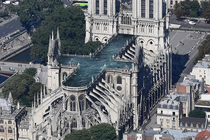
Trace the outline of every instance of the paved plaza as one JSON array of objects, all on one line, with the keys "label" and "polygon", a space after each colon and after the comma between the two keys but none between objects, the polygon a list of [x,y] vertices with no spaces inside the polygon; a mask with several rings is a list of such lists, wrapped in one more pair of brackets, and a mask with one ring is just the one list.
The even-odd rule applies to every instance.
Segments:
[{"label": "paved plaza", "polygon": [[189,54],[190,55],[193,51],[193,50],[197,48],[199,44],[203,39],[205,35],[205,33],[193,32],[177,31],[174,31],[170,32],[170,40],[172,47],[173,53],[175,53],[181,55]]}]

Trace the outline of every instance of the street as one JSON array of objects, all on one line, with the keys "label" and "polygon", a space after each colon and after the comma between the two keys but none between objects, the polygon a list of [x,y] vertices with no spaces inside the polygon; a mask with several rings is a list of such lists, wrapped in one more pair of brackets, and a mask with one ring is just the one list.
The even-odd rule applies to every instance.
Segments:
[{"label": "street", "polygon": [[8,62],[0,62],[0,72],[3,71],[19,72],[21,73],[24,72],[25,69],[28,68],[36,68],[40,67],[40,64],[32,64],[22,63]]},{"label": "street", "polygon": [[9,34],[21,29],[22,27],[23,29],[21,22],[20,24],[19,18],[18,16],[14,16],[12,19],[8,19],[8,20],[1,23],[0,24],[0,38],[7,36]]},{"label": "street", "polygon": [[204,23],[198,23],[195,25],[191,25],[187,22],[186,22],[183,20],[177,20],[174,14],[173,13],[170,17],[170,23],[173,24],[178,24],[182,26],[179,28],[184,29],[192,29],[193,31],[193,29],[197,30],[201,30],[210,31],[210,24]]}]

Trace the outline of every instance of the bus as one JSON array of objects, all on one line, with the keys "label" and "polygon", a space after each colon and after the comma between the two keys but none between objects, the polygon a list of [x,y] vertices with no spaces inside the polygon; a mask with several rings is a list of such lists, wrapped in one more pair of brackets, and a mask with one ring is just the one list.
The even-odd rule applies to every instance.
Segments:
[{"label": "bus", "polygon": [[72,7],[73,6],[87,7],[88,6],[88,2],[86,1],[73,1]]}]

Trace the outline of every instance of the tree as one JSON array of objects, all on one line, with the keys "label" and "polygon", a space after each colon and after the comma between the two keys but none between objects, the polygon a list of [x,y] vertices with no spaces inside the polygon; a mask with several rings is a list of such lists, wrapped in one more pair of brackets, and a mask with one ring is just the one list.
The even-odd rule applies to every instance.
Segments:
[{"label": "tree", "polygon": [[71,133],[67,135],[66,136],[64,139],[65,140],[91,140],[91,136],[90,131],[86,129],[81,129],[83,130],[74,131]]},{"label": "tree", "polygon": [[7,17],[9,14],[10,13],[6,10],[1,12],[0,13],[0,17]]},{"label": "tree", "polygon": [[203,16],[205,19],[210,20],[210,9],[208,9],[204,12]]},{"label": "tree", "polygon": [[112,126],[108,124],[104,123],[101,124],[93,126],[90,128],[92,140],[100,140],[98,139],[103,140],[116,140],[117,136],[116,135],[115,128]]},{"label": "tree", "polygon": [[2,90],[2,92],[5,98],[7,98],[9,94],[9,92],[11,92],[14,100],[14,103],[17,103],[17,101],[23,101],[25,103],[27,102],[27,98],[26,100],[21,100],[21,98],[22,98],[26,99],[24,98],[26,97],[29,90],[29,86],[34,83],[34,78],[27,74],[21,74],[17,75],[9,79],[6,83]]},{"label": "tree", "polygon": [[199,52],[196,58],[194,63],[196,64],[198,61],[198,60],[202,60],[205,56],[205,54],[209,54],[210,52],[210,35],[208,35],[204,41],[203,41],[201,46],[199,46]]},{"label": "tree", "polygon": [[175,12],[180,6],[180,3],[176,2],[178,3],[175,3],[174,8]]},{"label": "tree", "polygon": [[201,118],[205,118],[205,114],[206,115],[204,111],[200,110],[195,110],[197,109],[190,111],[189,116],[190,117]]},{"label": "tree", "polygon": [[31,84],[29,87],[29,91],[27,95],[29,96],[27,96],[27,100],[28,100],[30,104],[27,106],[30,106],[32,104],[30,103],[34,101],[34,96],[38,96],[36,95],[40,93],[40,91],[42,84],[38,82],[35,83]]},{"label": "tree", "polygon": [[189,16],[192,17],[197,17],[197,13],[193,11],[191,11]]},{"label": "tree", "polygon": [[29,75],[33,77],[33,75],[34,77],[37,72],[37,69],[35,68],[28,68],[26,69],[25,69],[24,73]]},{"label": "tree", "polygon": [[195,17],[199,16],[201,9],[200,11],[200,6],[198,2],[199,1],[193,0],[195,1],[186,0],[184,1],[182,1],[176,4],[175,3],[174,9],[175,7],[175,14],[177,18],[180,18],[182,16],[186,16]]},{"label": "tree", "polygon": [[31,102],[33,101],[35,95],[40,93],[40,89],[42,85],[41,83],[35,83],[35,81],[33,78],[36,72],[36,69],[32,68],[29,68],[28,70],[27,68],[23,74],[19,74],[12,77],[8,80],[2,90],[2,93],[5,98],[8,98],[9,92],[11,92],[14,100],[14,104],[15,104],[19,101],[22,104],[27,106],[31,106]]},{"label": "tree", "polygon": [[180,16],[184,16],[184,10],[180,9],[177,9],[175,12],[176,19],[177,17],[178,19],[182,17]]},{"label": "tree", "polygon": [[202,17],[203,15],[206,11],[206,10],[210,9],[210,1],[201,1],[201,6],[200,10]]},{"label": "tree", "polygon": [[93,126],[89,129],[85,129],[77,131],[73,131],[73,132],[67,135],[66,136],[64,140],[116,140],[119,138],[116,135],[116,133],[114,127],[109,124],[104,123],[97,125]]},{"label": "tree", "polygon": [[[193,16],[196,16],[194,15],[199,16],[200,6],[198,2],[199,1],[190,1],[189,5],[190,5],[190,14]],[[194,14],[191,13],[192,11]]]}]

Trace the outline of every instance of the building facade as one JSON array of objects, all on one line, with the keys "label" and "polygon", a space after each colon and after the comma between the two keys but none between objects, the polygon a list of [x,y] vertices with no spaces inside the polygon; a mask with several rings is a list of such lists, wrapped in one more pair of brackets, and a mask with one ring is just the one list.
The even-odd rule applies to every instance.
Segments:
[{"label": "building facade", "polygon": [[23,118],[27,115],[27,112],[24,106],[20,106],[19,103],[17,105],[13,105],[13,99],[11,94],[10,92],[8,100],[1,98],[0,99],[0,140],[18,140],[19,136],[19,131],[18,133],[20,123]]},{"label": "building facade", "polygon": [[206,54],[204,58],[200,61],[198,61],[198,62],[193,68],[191,73],[190,74],[196,77],[194,78],[197,79],[201,81],[202,81],[203,78],[205,82],[205,84],[210,85],[210,55],[208,54]]},{"label": "building facade", "polygon": [[167,98],[166,98],[160,102],[158,107],[157,110],[157,124],[161,125],[161,128],[166,129],[178,129],[179,127],[179,120],[182,116],[182,104],[179,100],[178,102],[177,99],[178,96],[171,94],[167,96],[169,97]]}]

